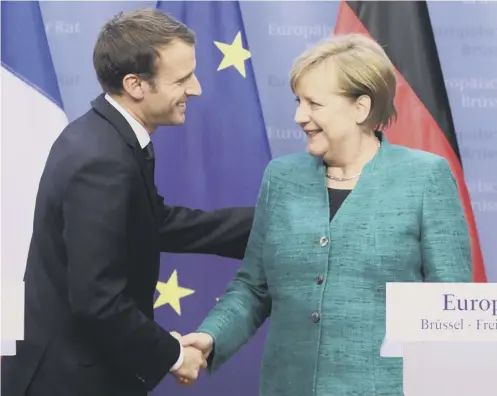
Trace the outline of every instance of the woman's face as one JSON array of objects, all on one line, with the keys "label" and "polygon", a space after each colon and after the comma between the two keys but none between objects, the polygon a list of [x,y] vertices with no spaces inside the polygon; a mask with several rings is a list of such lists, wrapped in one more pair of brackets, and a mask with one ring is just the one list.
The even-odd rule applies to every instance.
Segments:
[{"label": "woman's face", "polygon": [[311,155],[323,157],[332,149],[333,145],[340,143],[355,133],[361,133],[361,129],[357,124],[366,118],[369,112],[369,108],[365,109],[363,104],[340,95],[337,80],[338,69],[331,60],[322,63],[302,75],[295,89],[298,105],[295,115],[295,121],[304,131],[308,138],[308,151]]}]

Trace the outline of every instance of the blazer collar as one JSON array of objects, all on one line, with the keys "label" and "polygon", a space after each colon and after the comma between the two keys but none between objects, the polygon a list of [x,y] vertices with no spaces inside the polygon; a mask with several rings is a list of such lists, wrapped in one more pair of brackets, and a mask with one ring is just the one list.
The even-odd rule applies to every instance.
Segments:
[{"label": "blazer collar", "polygon": [[105,99],[105,94],[101,94],[91,102],[92,108],[101,116],[111,123],[129,146],[133,147],[135,149],[140,150],[141,148],[135,133],[130,125],[120,112]]},{"label": "blazer collar", "polygon": [[[391,145],[388,141],[385,134],[379,131],[375,131],[375,135],[379,140],[381,144],[379,149],[377,153],[364,167],[362,172],[362,176],[364,176],[371,172],[379,170],[385,165],[385,160],[388,156],[388,152],[391,150]],[[315,173],[318,178],[321,184],[324,179],[326,171],[326,165],[321,157],[314,157],[315,169]]]}]

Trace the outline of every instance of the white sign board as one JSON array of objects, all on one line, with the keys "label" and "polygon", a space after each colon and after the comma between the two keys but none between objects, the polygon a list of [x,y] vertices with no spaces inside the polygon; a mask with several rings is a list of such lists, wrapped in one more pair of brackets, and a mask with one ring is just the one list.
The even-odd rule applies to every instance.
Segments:
[{"label": "white sign board", "polygon": [[388,283],[386,289],[386,335],[380,354],[385,357],[403,357],[403,371],[404,395],[409,396],[438,396],[442,395],[461,396],[495,396],[497,392],[495,381],[495,370],[497,366],[497,284],[491,283]]}]

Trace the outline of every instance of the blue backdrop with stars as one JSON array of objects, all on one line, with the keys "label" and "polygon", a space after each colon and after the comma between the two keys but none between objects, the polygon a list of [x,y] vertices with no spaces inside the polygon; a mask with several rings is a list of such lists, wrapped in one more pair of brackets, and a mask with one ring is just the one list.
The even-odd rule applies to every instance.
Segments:
[{"label": "blue backdrop with stars", "polygon": [[[156,153],[156,183],[167,204],[206,209],[214,209],[231,206],[251,206],[255,204],[263,173],[271,155],[252,66],[250,47],[247,41],[238,2],[166,2],[158,2],[158,7],[185,23],[196,32],[197,76],[202,86],[202,97],[189,100],[185,125],[180,127],[162,128],[153,136]],[[155,304],[156,320],[166,329],[184,334],[194,331],[222,294],[241,262],[212,256],[163,254]],[[181,387],[171,378],[167,378],[151,395],[229,395],[252,396],[258,394],[258,377],[265,329],[261,329],[257,336],[219,371],[210,376],[204,373],[194,386]]]}]

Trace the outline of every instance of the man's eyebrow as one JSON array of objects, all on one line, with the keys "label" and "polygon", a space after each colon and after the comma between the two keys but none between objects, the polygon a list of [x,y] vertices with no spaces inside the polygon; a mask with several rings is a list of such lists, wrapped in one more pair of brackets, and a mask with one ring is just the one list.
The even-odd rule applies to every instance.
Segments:
[{"label": "man's eyebrow", "polygon": [[175,81],[176,83],[180,83],[185,81],[187,80],[193,75],[194,71],[191,71],[191,72]]}]

